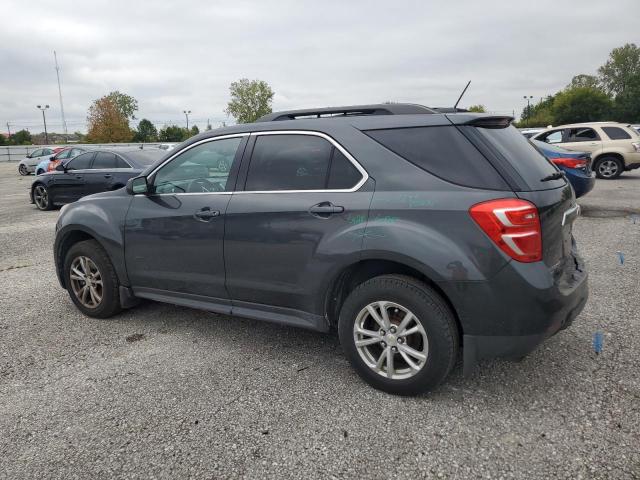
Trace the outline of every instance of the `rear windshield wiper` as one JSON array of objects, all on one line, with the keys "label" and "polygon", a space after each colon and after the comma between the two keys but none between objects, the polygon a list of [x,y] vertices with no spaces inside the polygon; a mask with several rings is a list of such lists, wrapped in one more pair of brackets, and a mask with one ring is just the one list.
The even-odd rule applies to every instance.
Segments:
[{"label": "rear windshield wiper", "polygon": [[545,177],[540,180],[541,182],[545,182],[553,180],[563,179],[565,175],[564,172],[560,172],[555,172]]}]

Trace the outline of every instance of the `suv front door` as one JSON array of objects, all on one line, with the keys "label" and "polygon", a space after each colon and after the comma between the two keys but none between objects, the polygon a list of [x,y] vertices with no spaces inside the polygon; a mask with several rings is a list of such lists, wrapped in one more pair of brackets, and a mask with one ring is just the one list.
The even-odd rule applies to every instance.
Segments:
[{"label": "suv front door", "polygon": [[[242,165],[237,190],[231,198],[226,217],[225,234],[225,263],[227,270],[227,287],[233,303],[234,315],[255,316],[257,310],[288,315],[287,321],[303,325],[307,322],[320,322],[325,300],[323,285],[342,266],[358,260],[361,251],[363,226],[366,222],[374,183],[341,146],[323,133],[301,132],[271,132],[252,134]],[[312,313],[310,317],[299,312]]]},{"label": "suv front door", "polygon": [[[197,303],[215,311],[230,313],[230,300],[225,288],[225,273],[223,251],[224,217],[235,182],[235,174],[248,134],[207,139],[188,146],[154,171],[148,178],[150,190],[148,194],[134,196],[127,214],[125,225],[125,259],[130,282],[136,295],[149,298],[169,297]],[[223,158],[232,170],[220,171],[218,166]]]}]

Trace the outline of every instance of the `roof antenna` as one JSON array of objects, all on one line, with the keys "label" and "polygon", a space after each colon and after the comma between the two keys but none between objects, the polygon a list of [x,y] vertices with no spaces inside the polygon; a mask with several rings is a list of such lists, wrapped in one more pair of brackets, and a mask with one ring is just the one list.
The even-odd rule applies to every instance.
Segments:
[{"label": "roof antenna", "polygon": [[470,80],[465,87],[459,97],[453,108],[455,109],[453,110],[457,110],[457,107],[459,103],[469,86],[471,82],[471,80]]}]

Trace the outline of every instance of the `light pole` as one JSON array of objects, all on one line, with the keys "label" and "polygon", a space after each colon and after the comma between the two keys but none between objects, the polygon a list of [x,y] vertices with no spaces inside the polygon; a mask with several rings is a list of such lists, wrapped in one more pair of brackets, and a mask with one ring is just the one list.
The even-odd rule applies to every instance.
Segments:
[{"label": "light pole", "polygon": [[184,115],[185,113],[186,121],[186,125],[187,131],[189,128],[189,114],[191,114],[191,111],[189,110],[183,110]]},{"label": "light pole", "polygon": [[534,97],[532,96],[526,96],[526,95],[522,97],[527,100],[527,115],[525,127],[526,125],[528,128],[530,113],[531,115],[530,106],[530,100]]},{"label": "light pole", "polygon": [[48,134],[46,124],[45,110],[49,108],[49,105],[45,105],[43,108],[41,105],[37,105],[37,108],[42,111],[44,125],[45,135],[45,142],[47,145],[49,144],[48,139]]}]

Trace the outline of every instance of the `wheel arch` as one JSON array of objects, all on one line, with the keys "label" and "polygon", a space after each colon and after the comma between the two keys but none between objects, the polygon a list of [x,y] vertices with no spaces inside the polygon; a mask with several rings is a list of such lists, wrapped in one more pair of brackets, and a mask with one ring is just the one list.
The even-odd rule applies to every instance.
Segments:
[{"label": "wheel arch", "polygon": [[622,163],[624,169],[625,165],[625,162],[624,157],[621,153],[613,151],[608,151],[606,152],[602,152],[597,155],[593,160],[593,164],[594,166],[596,162],[605,157],[613,157],[619,159]]},{"label": "wheel arch", "polygon": [[339,311],[344,301],[352,290],[360,284],[374,277],[387,274],[400,274],[414,278],[426,284],[440,295],[453,314],[462,340],[463,328],[456,308],[447,294],[434,279],[434,275],[417,265],[412,265],[407,260],[376,258],[366,258],[345,267],[335,276],[328,286],[325,296],[325,315],[331,327],[335,327],[338,323]]}]

